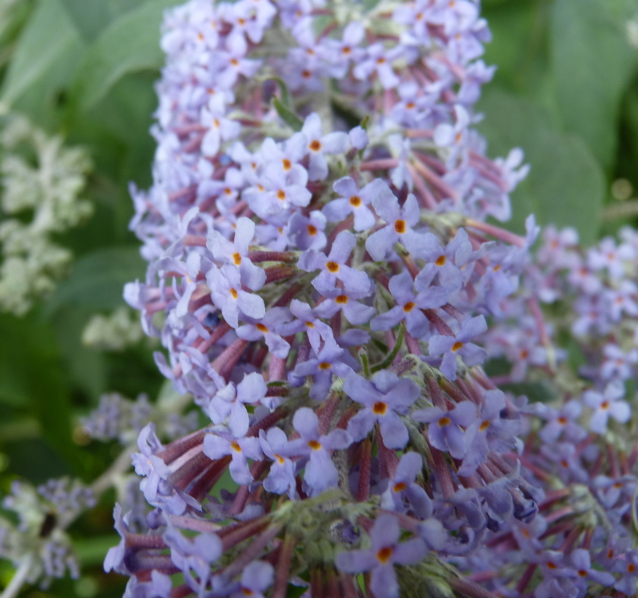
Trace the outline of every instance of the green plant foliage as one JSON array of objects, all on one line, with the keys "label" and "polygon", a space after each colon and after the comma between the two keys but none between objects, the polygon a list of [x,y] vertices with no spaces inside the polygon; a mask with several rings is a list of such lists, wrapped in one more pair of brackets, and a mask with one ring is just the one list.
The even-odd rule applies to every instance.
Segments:
[{"label": "green plant foliage", "polygon": [[9,104],[13,104],[30,88],[45,82],[54,87],[68,83],[69,79],[85,50],[85,45],[68,14],[58,0],[48,0],[39,4],[21,35],[6,77],[1,88],[0,99]]},{"label": "green plant foliage", "polygon": [[[0,0],[0,110],[25,115],[49,136],[60,135],[64,147],[81,146],[94,164],[82,196],[94,205],[94,216],[71,231],[55,233],[55,241],[69,250],[70,272],[49,298],[36,304],[20,318],[0,313],[0,501],[16,476],[38,484],[53,475],[81,474],[88,482],[101,474],[118,454],[119,447],[90,445],[84,448],[76,430],[78,419],[96,407],[101,393],[118,392],[133,397],[144,390],[152,398],[162,382],[148,347],[138,346],[116,355],[82,345],[82,334],[91,318],[123,307],[123,284],[145,277],[146,264],[139,255],[139,244],[126,227],[134,211],[127,187],[130,180],[145,189],[151,182],[150,164],[156,145],[149,131],[157,101],[153,86],[164,62],[159,29],[164,10],[179,0]],[[575,226],[585,245],[623,224],[637,224],[631,215],[600,226],[603,210],[620,205],[609,191],[613,182],[622,177],[638,190],[638,42],[630,40],[630,23],[638,30],[638,0],[482,0],[482,11],[494,35],[484,59],[498,67],[492,83],[487,85],[479,107],[486,117],[479,127],[489,142],[489,156],[504,156],[513,147],[522,147],[531,172],[512,196],[513,219],[504,225],[523,234],[525,218],[533,212],[541,225]],[[22,595],[43,598],[95,598],[122,597],[123,581],[117,576],[104,576],[101,564],[107,549],[118,542],[112,530],[112,493],[91,517],[71,530],[83,569],[80,581],[60,580],[44,591],[27,590]],[[301,126],[282,81],[278,81],[279,96],[272,105],[294,130]],[[546,401],[553,391],[544,381],[509,386],[514,394],[527,394],[533,401]],[[4,588],[13,572],[0,562],[0,588]],[[378,0],[362,0],[365,6],[374,7]],[[571,363],[581,357],[569,348]],[[26,222],[31,212],[19,216]]]},{"label": "green plant foliage", "polygon": [[514,145],[524,148],[526,160],[533,166],[528,176],[512,196],[513,217],[509,226],[523,233],[525,218],[531,213],[535,214],[540,224],[554,223],[560,226],[574,226],[579,231],[581,239],[587,244],[596,238],[599,224],[599,215],[604,195],[604,177],[599,165],[584,142],[577,137],[564,134],[552,127],[550,118],[538,102],[502,92],[486,91],[479,107],[487,114],[498,114],[499,118],[486,119],[481,125],[482,130],[489,140],[491,151],[496,155],[501,155]]},{"label": "green plant foliage", "polygon": [[566,129],[581,136],[586,142],[595,156],[606,169],[610,169],[615,160],[617,144],[617,124],[622,94],[635,68],[637,53],[629,44],[623,20],[616,18],[608,0],[556,0],[552,7],[550,23],[551,39],[551,66],[558,108]]},{"label": "green plant foliage", "polygon": [[17,319],[9,315],[0,315],[0,388],[0,401],[5,401],[24,409],[40,422],[43,437],[51,447],[55,449],[71,464],[77,467],[80,459],[74,450],[71,438],[71,407],[68,381],[62,368],[53,333],[49,326],[38,318]]},{"label": "green plant foliage", "polygon": [[145,0],[61,0],[61,1],[75,25],[82,35],[87,41],[91,41],[114,20],[125,13],[136,8],[145,2]]},{"label": "green plant foliage", "polygon": [[158,69],[164,61],[163,54],[159,46],[158,33],[164,9],[175,4],[175,0],[155,0],[147,2],[115,19],[101,34],[90,47],[78,70],[74,85],[74,96],[81,110],[87,110],[106,94],[113,85],[127,73],[149,69]]},{"label": "green plant foliage", "polygon": [[139,279],[143,279],[145,270],[144,264],[137,247],[110,247],[92,252],[77,260],[71,275],[64,283],[60,284],[56,292],[47,305],[47,311],[53,312],[62,305],[76,305],[97,310],[105,310],[114,309],[123,303],[122,290],[125,283]]}]

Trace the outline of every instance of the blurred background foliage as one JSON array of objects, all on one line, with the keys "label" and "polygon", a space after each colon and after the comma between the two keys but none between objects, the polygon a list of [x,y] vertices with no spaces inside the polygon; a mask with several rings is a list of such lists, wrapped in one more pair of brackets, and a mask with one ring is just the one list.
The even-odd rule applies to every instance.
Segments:
[{"label": "blurred background foliage", "polygon": [[[79,226],[52,235],[56,242],[74,254],[65,276],[50,293],[22,315],[0,313],[0,496],[6,494],[13,479],[24,479],[36,484],[54,476],[75,475],[89,482],[105,470],[121,448],[89,441],[79,428],[79,417],[96,407],[101,393],[115,391],[132,398],[143,392],[155,398],[162,384],[146,340],[125,348],[92,342],[86,325],[103,326],[104,318],[123,306],[122,284],[144,276],[144,263],[127,225],[134,211],[127,189],[131,181],[143,188],[150,186],[154,142],[149,132],[156,103],[154,84],[164,59],[159,47],[159,28],[164,8],[178,3],[174,0],[0,0],[0,128],[18,113],[50,136],[63,136],[66,147],[83,147],[92,164],[81,195],[92,204],[93,214]],[[512,196],[514,219],[507,225],[520,232],[526,215],[534,211],[539,222],[576,226],[585,244],[636,220],[638,179],[638,0],[483,0],[484,14],[494,34],[484,60],[499,67],[478,108],[487,116],[479,128],[488,140],[490,156],[505,155],[511,147],[522,146],[532,167],[529,177]],[[80,579],[55,581],[48,590],[24,589],[25,597],[77,596],[83,598],[121,596],[125,580],[101,573],[101,563],[108,547],[116,543],[111,516],[114,494],[106,494],[95,509],[78,520],[69,531],[76,540],[83,571]],[[7,584],[13,569],[0,560],[0,588]],[[8,157],[0,151],[0,164]]]}]

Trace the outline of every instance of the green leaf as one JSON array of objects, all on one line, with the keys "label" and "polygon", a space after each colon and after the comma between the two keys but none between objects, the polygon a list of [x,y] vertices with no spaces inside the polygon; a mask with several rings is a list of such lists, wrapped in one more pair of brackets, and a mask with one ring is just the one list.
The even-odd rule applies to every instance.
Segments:
[{"label": "green leaf", "polygon": [[110,389],[107,386],[107,370],[104,352],[88,349],[82,344],[82,333],[84,328],[93,314],[91,310],[80,308],[76,306],[68,305],[58,310],[52,324],[69,379],[90,397],[97,404],[99,397]]},{"label": "green leaf", "polygon": [[539,224],[553,223],[560,227],[573,226],[578,230],[583,243],[588,244],[596,239],[599,225],[599,216],[605,191],[604,176],[598,163],[584,142],[575,136],[567,135],[553,128],[549,116],[537,102],[492,89],[485,91],[478,108],[487,115],[479,129],[488,137],[490,155],[504,155],[513,147],[522,147],[525,152],[525,161],[531,165],[531,170],[526,180],[522,182],[512,195],[513,218],[507,226],[518,232],[523,232],[525,218],[531,213],[535,214]]},{"label": "green leaf", "polygon": [[164,55],[159,45],[160,39],[160,27],[164,9],[176,4],[177,0],[154,0],[124,14],[110,24],[90,47],[79,69],[71,94],[81,110],[87,110],[105,95],[113,85],[127,73],[149,69],[158,69],[165,61]]},{"label": "green leaf", "polygon": [[82,538],[74,541],[74,548],[82,567],[87,567],[97,565],[103,563],[106,554],[110,548],[116,545],[118,537],[113,534],[108,535],[88,538]]},{"label": "green leaf", "polygon": [[116,18],[124,13],[134,9],[145,2],[145,0],[61,0],[61,1],[75,25],[85,39],[90,41],[96,38],[98,34]]},{"label": "green leaf", "polygon": [[287,124],[295,131],[300,131],[303,126],[303,122],[301,118],[291,110],[283,104],[283,103],[279,98],[275,97],[273,100],[273,104],[277,112],[282,119]]},{"label": "green leaf", "polygon": [[60,284],[54,294],[47,303],[46,310],[50,315],[62,305],[78,305],[84,307],[101,310],[109,310],[123,305],[123,287],[125,283],[144,278],[146,264],[140,256],[138,247],[111,247],[94,251],[77,260],[74,265],[72,273],[68,279]]},{"label": "green leaf", "polygon": [[555,0],[551,12],[551,64],[558,106],[567,131],[577,134],[587,143],[595,156],[607,170],[611,167],[616,156],[618,111],[623,92],[630,79],[636,64],[636,51],[629,45],[623,20],[616,17],[618,6],[608,0]]},{"label": "green leaf", "polygon": [[50,78],[52,72],[60,74],[63,81],[70,77],[84,51],[84,44],[67,13],[58,0],[45,0],[39,4],[21,35],[13,58],[10,64],[0,97],[2,101],[11,104],[31,87],[37,84],[40,80]]},{"label": "green leaf", "polygon": [[13,393],[14,404],[17,396],[25,408],[33,412],[41,424],[42,434],[46,441],[68,459],[75,461],[75,450],[71,440],[71,413],[68,387],[52,330],[47,324],[33,316],[27,318],[19,319],[3,314],[0,319],[0,384],[3,393],[8,391]]}]

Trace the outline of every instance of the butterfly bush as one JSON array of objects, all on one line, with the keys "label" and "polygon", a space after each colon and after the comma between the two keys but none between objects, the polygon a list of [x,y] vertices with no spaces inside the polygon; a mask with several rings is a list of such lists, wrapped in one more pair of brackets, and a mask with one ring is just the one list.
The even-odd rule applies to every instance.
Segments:
[{"label": "butterfly bush", "polygon": [[[140,428],[133,462],[148,509],[145,532],[139,505],[129,512],[114,508],[120,543],[109,551],[104,568],[129,576],[126,597],[285,596],[293,589],[308,596],[536,596],[596,596],[612,585],[619,596],[635,593],[637,553],[632,541],[637,485],[632,472],[638,453],[618,427],[632,416],[625,385],[636,373],[636,235],[627,231],[620,244],[608,238],[587,253],[579,248],[575,232],[546,229],[536,262],[529,256],[540,230],[530,216],[524,238],[490,223],[510,218],[509,194],[528,171],[518,148],[502,159],[489,160],[474,105],[494,70],[480,59],[490,34],[474,0],[434,0],[374,5],[314,0],[241,0],[235,3],[193,0],[166,13],[161,44],[168,58],[158,89],[154,183],[147,192],[132,188],[136,214],[131,224],[149,264],[146,279],[126,285],[125,300],[140,311],[145,333],[160,339],[165,350],[154,355],[159,369],[181,393],[190,393],[209,423],[164,445],[153,423]],[[557,401],[543,408],[498,386],[522,381],[550,385]],[[563,330],[573,333],[584,354],[579,377],[553,342]],[[490,378],[482,367],[489,355],[512,367]]]}]

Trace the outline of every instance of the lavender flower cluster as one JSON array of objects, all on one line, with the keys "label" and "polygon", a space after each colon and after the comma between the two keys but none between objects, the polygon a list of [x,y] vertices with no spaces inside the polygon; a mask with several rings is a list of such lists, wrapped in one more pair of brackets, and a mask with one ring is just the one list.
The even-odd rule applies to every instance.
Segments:
[{"label": "lavender flower cluster", "polygon": [[[605,585],[633,596],[638,555],[629,538],[637,485],[630,472],[638,453],[625,457],[623,438],[603,436],[609,417],[594,414],[590,434],[575,421],[581,413],[570,400],[558,411],[540,409],[499,389],[480,366],[500,345],[515,364],[513,379],[523,379],[528,365],[541,372],[557,368],[561,356],[551,350],[551,331],[541,314],[538,297],[563,265],[553,257],[539,275],[528,255],[539,231],[530,217],[525,239],[485,222],[487,217],[510,218],[509,192],[526,173],[520,149],[494,162],[485,157],[485,142],[475,130],[474,103],[494,71],[479,59],[490,33],[474,0],[426,0],[397,4],[383,0],[370,9],[357,2],[306,0],[243,0],[233,3],[193,0],[167,13],[162,43],[168,59],[160,84],[153,186],[147,193],[133,189],[136,215],[132,223],[149,265],[146,281],[127,284],[124,298],[141,312],[145,332],[160,339],[168,354],[156,353],[158,367],[180,392],[191,393],[211,424],[164,446],[151,423],[141,430],[133,462],[147,503],[149,533],[134,533],[127,522],[139,516],[115,508],[116,527],[123,540],[107,556],[105,568],[130,576],[127,597],[286,596],[294,585],[310,596],[518,596],[553,597],[599,595]],[[630,413],[615,387],[585,394],[584,403],[625,422]],[[632,290],[604,284],[590,292],[590,302],[607,301],[610,290],[630,297],[617,310],[630,314]],[[607,315],[579,327],[600,330]],[[521,286],[518,280],[533,281],[535,273],[548,284]],[[596,478],[579,463],[593,458]],[[508,322],[519,318],[521,341]],[[590,254],[587,268],[603,269]],[[487,317],[502,322],[488,331]],[[536,337],[524,345],[528,327]]]}]

